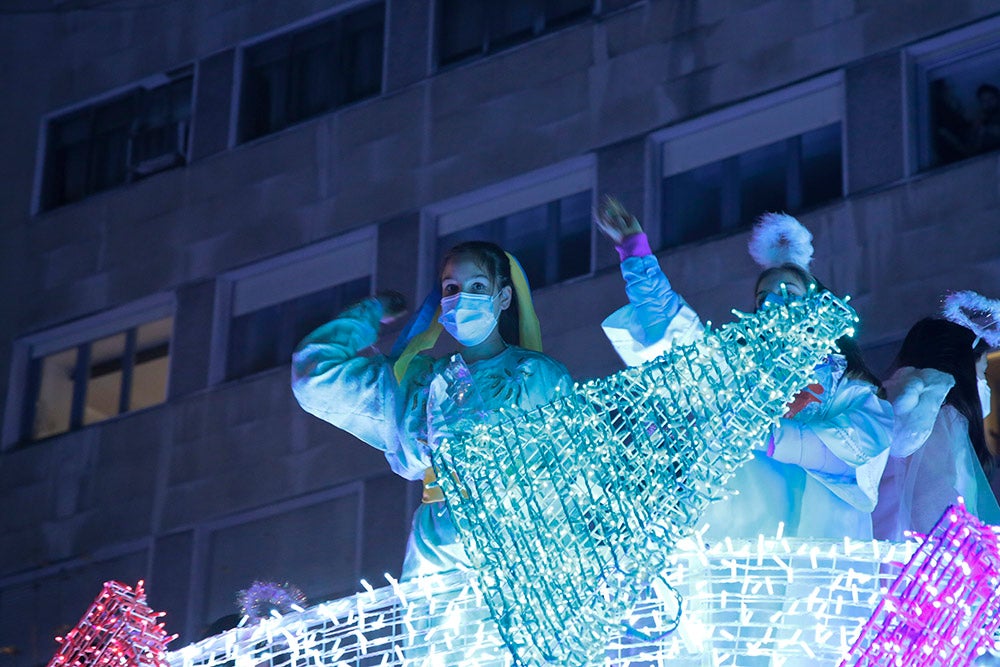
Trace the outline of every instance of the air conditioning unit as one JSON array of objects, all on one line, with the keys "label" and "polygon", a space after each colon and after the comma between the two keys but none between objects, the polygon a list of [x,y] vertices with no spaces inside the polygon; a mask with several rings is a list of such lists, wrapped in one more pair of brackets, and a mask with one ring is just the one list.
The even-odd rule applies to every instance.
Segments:
[{"label": "air conditioning unit", "polygon": [[148,128],[138,132],[130,138],[130,168],[134,178],[140,178],[187,163],[188,121],[184,120],[170,125]]}]

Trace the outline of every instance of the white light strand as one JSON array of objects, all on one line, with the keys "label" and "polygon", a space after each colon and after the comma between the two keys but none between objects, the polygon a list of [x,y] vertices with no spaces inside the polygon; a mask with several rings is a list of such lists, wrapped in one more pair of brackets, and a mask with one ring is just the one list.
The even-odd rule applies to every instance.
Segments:
[{"label": "white light strand", "polygon": [[[741,656],[755,655],[771,657],[775,665],[792,658],[807,659],[814,665],[837,665],[900,571],[898,560],[908,560],[919,545],[915,542],[892,544],[872,542],[812,541],[785,538],[743,541],[733,540],[702,549],[691,539],[671,557],[664,576],[684,599],[680,627],[668,636],[649,639],[620,633],[608,643],[603,664],[618,666],[694,667],[712,656],[719,667],[740,665]],[[502,643],[496,627],[470,572],[455,572],[402,583],[389,578],[386,586],[265,621],[254,627],[238,628],[166,654],[171,667],[318,667],[322,665],[376,665],[413,667],[417,665],[513,665],[513,659]],[[673,617],[655,598],[640,612],[650,619]]]}]

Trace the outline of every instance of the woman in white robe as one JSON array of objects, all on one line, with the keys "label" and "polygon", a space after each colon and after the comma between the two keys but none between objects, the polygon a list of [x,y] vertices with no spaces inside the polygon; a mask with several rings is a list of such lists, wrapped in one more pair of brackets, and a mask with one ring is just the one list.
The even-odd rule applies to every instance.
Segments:
[{"label": "woman in white robe", "polygon": [[949,506],[961,496],[970,512],[986,523],[1000,524],[1000,507],[988,483],[987,470],[993,471],[996,463],[986,447],[983,422],[990,405],[989,390],[985,377],[987,344],[965,326],[939,318],[926,318],[916,323],[907,334],[895,363],[896,371],[884,382],[896,415],[891,454],[881,485],[879,503],[874,514],[875,536],[881,539],[902,540],[906,530],[927,534]]},{"label": "woman in white robe", "polygon": [[[888,454],[892,423],[891,405],[880,397],[879,381],[866,368],[856,343],[847,337],[838,341],[842,353],[832,354],[816,368],[816,382],[803,389],[769,437],[737,471],[726,488],[727,498],[711,505],[700,522],[708,541],[776,535],[780,523],[784,536],[797,537],[870,539],[872,535],[871,513],[878,499],[878,485]],[[613,203],[603,208],[597,223],[618,249],[629,303],[608,317],[601,326],[626,365],[634,365],[660,356],[674,344],[690,342],[701,335],[702,325],[696,313],[673,289],[652,252],[638,222]],[[804,267],[812,256],[811,236],[793,217],[777,215],[764,218],[756,230],[751,251],[757,256],[771,252],[771,259],[755,285],[758,308],[767,300],[794,298],[818,282]]]},{"label": "woman in white robe", "polygon": [[440,404],[430,399],[432,382],[453,363],[448,356],[438,359],[416,352],[432,345],[442,326],[454,339],[487,411],[510,408],[528,410],[549,402],[573,387],[565,366],[541,353],[540,337],[527,286],[515,261],[492,243],[468,242],[455,247],[445,255],[441,276],[441,321],[417,336],[397,362],[373,351],[381,323],[400,316],[403,304],[385,295],[360,302],[306,336],[293,354],[292,387],[297,400],[306,411],[350,433],[384,453],[393,471],[409,480],[425,479],[424,501],[415,513],[402,572],[402,579],[470,566],[439,487],[434,484],[431,457],[439,439],[454,426]]}]

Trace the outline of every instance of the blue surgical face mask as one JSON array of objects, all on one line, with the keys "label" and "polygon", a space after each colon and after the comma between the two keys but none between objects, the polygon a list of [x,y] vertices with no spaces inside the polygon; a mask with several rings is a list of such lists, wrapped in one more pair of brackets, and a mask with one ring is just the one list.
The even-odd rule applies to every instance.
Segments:
[{"label": "blue surgical face mask", "polygon": [[764,298],[758,308],[759,309],[763,307],[767,304],[771,304],[779,306],[783,306],[799,298],[792,294],[783,295],[779,293],[769,292]]},{"label": "blue surgical face mask", "polygon": [[462,292],[441,299],[441,314],[439,321],[447,332],[457,341],[465,347],[474,346],[486,340],[497,326],[498,320],[493,311],[493,306],[496,296]]},{"label": "blue surgical face mask", "polygon": [[986,379],[980,377],[977,381],[977,388],[984,418],[988,417],[991,411],[991,390]]}]

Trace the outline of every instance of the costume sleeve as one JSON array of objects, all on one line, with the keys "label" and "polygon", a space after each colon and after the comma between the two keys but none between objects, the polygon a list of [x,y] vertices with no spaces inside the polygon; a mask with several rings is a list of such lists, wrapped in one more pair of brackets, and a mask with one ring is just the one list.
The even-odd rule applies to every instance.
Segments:
[{"label": "costume sleeve", "polygon": [[1000,521],[1000,509],[976,454],[968,433],[968,421],[953,406],[947,405],[941,409],[934,431],[924,447],[924,453],[914,490],[914,525],[923,532],[928,532],[948,506],[955,503],[958,497],[963,497],[968,510],[984,522],[995,525]]},{"label": "costume sleeve", "polygon": [[871,512],[877,503],[879,482],[888,457],[893,425],[892,405],[876,396],[876,387],[865,381],[846,379],[839,383],[824,410],[809,420],[782,418],[774,431],[773,459],[800,466],[843,500],[861,511]]},{"label": "costume sleeve", "polygon": [[926,534],[930,531],[949,505],[956,503],[960,496],[964,498],[970,511],[976,515],[979,493],[977,476],[974,468],[979,467],[968,435],[968,424],[964,417],[951,406],[945,404],[937,413],[933,429],[920,448],[904,460],[908,465],[908,477],[901,504],[905,512],[901,517],[904,527]]},{"label": "costume sleeve", "polygon": [[923,445],[933,431],[940,411],[949,392],[955,383],[954,376],[932,368],[921,369],[905,366],[898,369],[883,383],[894,413],[894,425],[890,456],[900,458],[909,456]]},{"label": "costume sleeve", "polygon": [[399,388],[388,360],[383,355],[361,356],[360,352],[374,344],[377,337],[382,307],[376,299],[368,299],[345,310],[335,319],[319,327],[303,339],[292,355],[292,390],[300,406],[306,411],[354,435],[371,446],[383,451],[389,456],[399,449],[399,440],[396,419]]},{"label": "costume sleeve", "polygon": [[619,355],[627,365],[634,366],[659,357],[675,344],[685,344],[701,338],[703,326],[697,315],[679,294],[675,293],[653,254],[623,259],[621,266],[621,271],[626,283],[626,293],[630,303],[613,313],[602,322],[602,328]]}]

